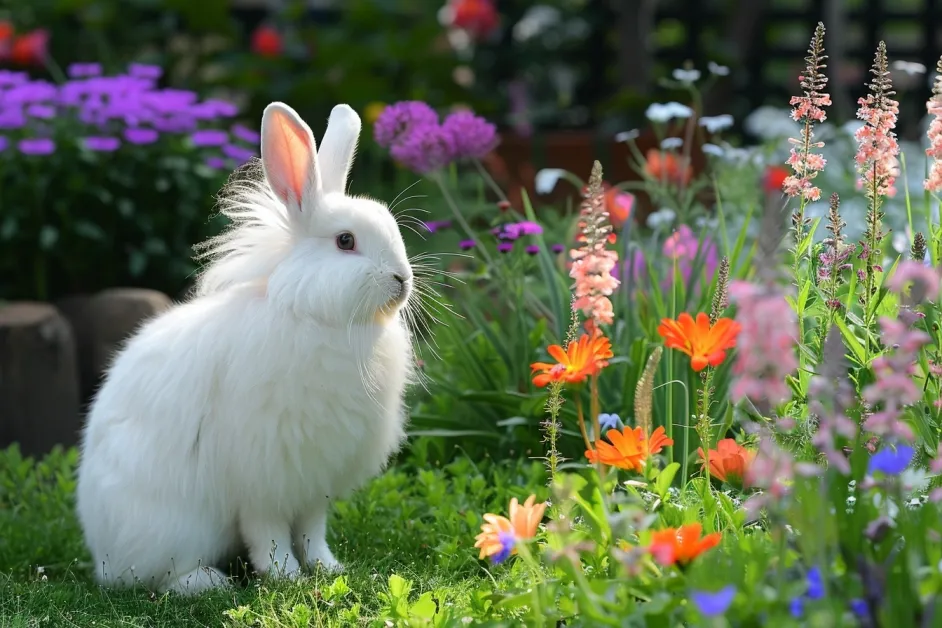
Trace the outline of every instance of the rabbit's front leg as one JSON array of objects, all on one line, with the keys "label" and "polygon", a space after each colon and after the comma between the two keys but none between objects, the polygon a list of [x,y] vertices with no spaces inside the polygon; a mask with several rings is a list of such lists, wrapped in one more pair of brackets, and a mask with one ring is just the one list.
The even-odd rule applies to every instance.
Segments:
[{"label": "rabbit's front leg", "polygon": [[298,535],[297,544],[303,560],[309,566],[313,568],[319,563],[328,570],[337,571],[342,570],[342,566],[333,555],[326,542],[326,528],[328,512],[328,503],[314,505],[301,517],[296,528]]},{"label": "rabbit's front leg", "polygon": [[241,529],[244,541],[248,547],[250,561],[257,572],[278,577],[296,578],[301,575],[300,564],[292,551],[290,525],[286,522],[279,522],[269,517],[254,515],[247,516],[243,514],[240,519]]}]

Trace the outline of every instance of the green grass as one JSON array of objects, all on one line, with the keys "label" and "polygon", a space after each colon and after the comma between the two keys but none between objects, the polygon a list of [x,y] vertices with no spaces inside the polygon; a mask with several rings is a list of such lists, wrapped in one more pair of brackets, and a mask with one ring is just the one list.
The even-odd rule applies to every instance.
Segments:
[{"label": "green grass", "polygon": [[511,496],[525,497],[521,487],[533,487],[545,498],[543,468],[536,462],[501,463],[473,463],[465,457],[440,468],[423,469],[414,457],[375,480],[348,501],[337,504],[331,520],[329,542],[346,569],[342,576],[317,572],[293,584],[248,577],[233,589],[189,599],[171,594],[156,596],[145,590],[115,591],[101,589],[91,580],[91,566],[73,510],[75,451],[55,452],[42,461],[23,460],[15,449],[0,452],[0,627],[179,626],[226,626],[299,627],[304,626],[461,625],[461,617],[478,615],[489,603],[485,596],[496,584],[517,577],[515,570],[478,561],[473,545],[483,511],[503,512]]}]

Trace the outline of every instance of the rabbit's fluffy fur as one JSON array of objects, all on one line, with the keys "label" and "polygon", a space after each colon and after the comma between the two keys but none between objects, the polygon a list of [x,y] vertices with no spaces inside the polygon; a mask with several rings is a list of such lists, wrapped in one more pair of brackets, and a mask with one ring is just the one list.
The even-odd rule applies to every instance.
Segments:
[{"label": "rabbit's fluffy fur", "polygon": [[[385,204],[345,195],[346,181],[360,129],[360,118],[345,104],[334,108],[319,152],[309,127],[287,106],[274,102],[263,114],[261,177],[233,180],[221,196],[221,210],[234,221],[229,230],[204,246],[209,263],[200,277],[194,297],[144,324],[118,353],[91,408],[83,438],[77,488],[78,513],[99,582],[113,586],[140,584],[153,590],[191,593],[226,584],[220,562],[244,545],[253,567],[259,572],[295,577],[304,563],[340,568],[326,543],[326,519],[331,501],[346,495],[380,471],[404,439],[403,393],[412,376],[411,338],[400,311],[411,295],[413,276],[398,227]],[[342,247],[340,234],[353,234],[355,249]]]}]

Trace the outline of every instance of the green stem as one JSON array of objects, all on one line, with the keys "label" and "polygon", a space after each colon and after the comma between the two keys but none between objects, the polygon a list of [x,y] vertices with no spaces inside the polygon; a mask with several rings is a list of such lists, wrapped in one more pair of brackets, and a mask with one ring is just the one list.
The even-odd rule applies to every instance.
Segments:
[{"label": "green stem", "polygon": [[474,241],[475,247],[481,254],[485,261],[489,266],[493,266],[493,260],[482,243],[478,239],[462,214],[460,209],[454,199],[451,195],[441,173],[437,173],[431,176],[438,185],[441,190],[445,200],[455,217],[456,221],[460,224],[468,237]]}]

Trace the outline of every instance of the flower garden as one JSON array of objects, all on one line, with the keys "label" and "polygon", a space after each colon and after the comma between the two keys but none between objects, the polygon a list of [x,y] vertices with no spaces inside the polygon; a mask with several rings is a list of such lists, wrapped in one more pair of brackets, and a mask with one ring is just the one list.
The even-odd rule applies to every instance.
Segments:
[{"label": "flower garden", "polygon": [[[610,182],[598,161],[577,172],[545,167],[534,174],[537,198],[503,189],[488,158],[502,141],[497,126],[466,108],[444,112],[420,100],[403,100],[360,112],[365,121],[360,150],[396,174],[387,202],[406,238],[417,286],[404,312],[415,339],[420,382],[409,392],[409,441],[387,471],[332,511],[328,541],[344,573],[316,570],[295,582],[262,577],[235,560],[233,588],[193,597],[98,588],[73,510],[75,448],[59,447],[41,458],[26,457],[14,445],[0,456],[0,624],[18,626],[648,626],[942,626],[942,317],[942,200],[942,60],[938,65],[925,133],[915,142],[898,137],[903,95],[894,91],[893,51],[880,42],[858,94],[856,121],[833,125],[824,24],[815,30],[787,112],[756,111],[748,122],[764,132],[760,145],[733,145],[731,115],[705,116],[698,107],[709,84],[730,72],[719,64],[675,70],[669,84],[687,102],[654,103],[645,110],[657,147],[642,148],[637,130],[620,133],[638,177]],[[5,270],[0,286],[9,299],[46,299],[119,285],[146,285],[172,293],[196,268],[189,248],[219,228],[199,212],[231,173],[258,154],[257,124],[240,116],[238,105],[158,84],[162,68],[138,63],[109,76],[93,63],[67,67],[57,83],[10,71],[0,72],[0,254]],[[544,207],[538,196],[568,188],[579,200],[562,208]],[[174,214],[141,214],[138,199],[155,194]],[[271,31],[257,31],[255,44],[275,55],[281,44]]]}]

